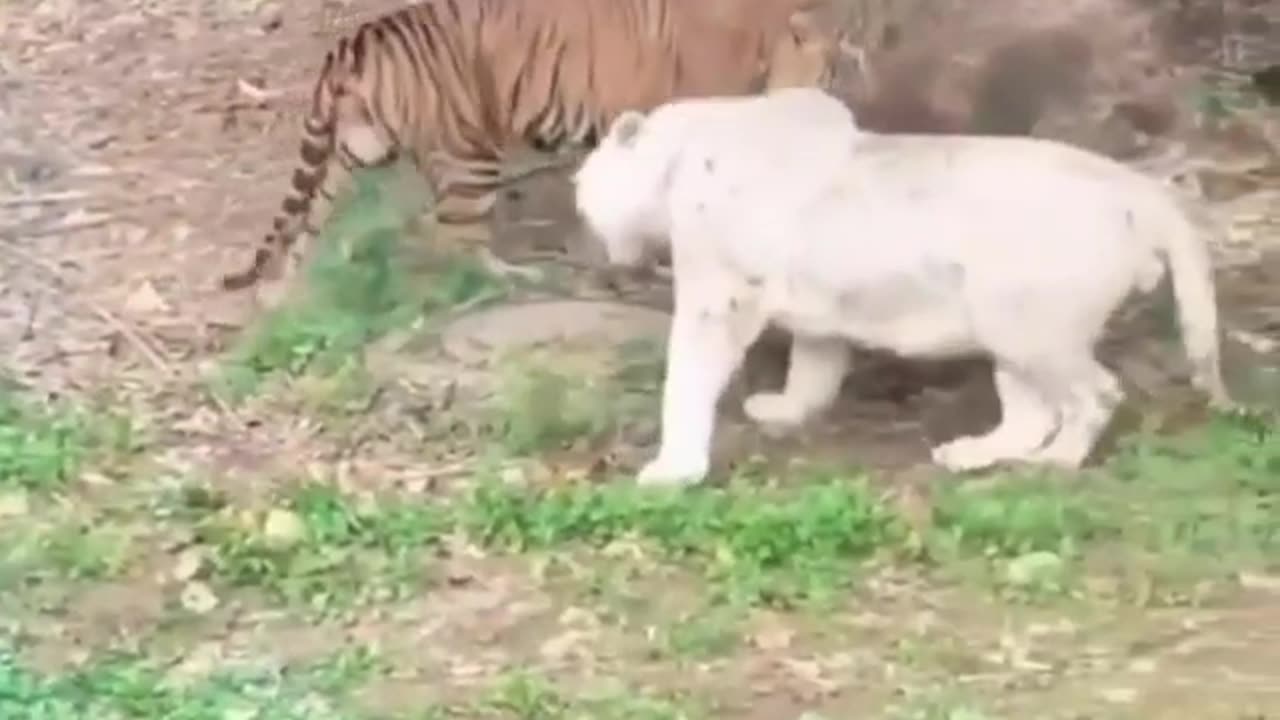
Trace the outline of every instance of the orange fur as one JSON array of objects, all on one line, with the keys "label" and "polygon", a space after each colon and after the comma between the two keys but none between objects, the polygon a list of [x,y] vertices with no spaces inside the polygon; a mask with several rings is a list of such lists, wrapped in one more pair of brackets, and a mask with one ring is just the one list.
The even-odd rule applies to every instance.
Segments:
[{"label": "orange fur", "polygon": [[545,149],[591,144],[623,109],[647,109],[675,97],[755,93],[767,86],[818,84],[828,81],[835,46],[818,43],[815,23],[805,24],[807,0],[428,0],[360,24],[326,55],[303,127],[304,135],[290,192],[247,270],[223,277],[223,286],[234,291],[285,273],[284,262],[300,233],[315,234],[341,182],[354,168],[381,165],[407,154],[427,176],[436,192],[438,221],[447,225],[487,222],[495,201],[503,158],[519,145]]}]

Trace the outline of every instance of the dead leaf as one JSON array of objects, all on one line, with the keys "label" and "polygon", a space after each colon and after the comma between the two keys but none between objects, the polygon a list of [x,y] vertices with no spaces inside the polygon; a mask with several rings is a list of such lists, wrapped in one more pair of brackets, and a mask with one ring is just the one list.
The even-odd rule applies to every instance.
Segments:
[{"label": "dead leaf", "polygon": [[166,313],[170,311],[170,307],[150,281],[144,281],[125,299],[124,306],[127,311],[134,314],[143,315]]},{"label": "dead leaf", "polygon": [[27,515],[30,511],[30,505],[27,493],[24,491],[16,491],[0,495],[0,517],[19,517]]},{"label": "dead leaf", "polygon": [[205,565],[205,554],[200,548],[190,548],[179,555],[172,573],[174,579],[180,582],[186,582],[191,580],[199,574]]},{"label": "dead leaf", "polygon": [[787,626],[777,618],[770,616],[751,636],[752,646],[765,651],[778,651],[785,650],[790,647],[795,637],[795,631]]}]

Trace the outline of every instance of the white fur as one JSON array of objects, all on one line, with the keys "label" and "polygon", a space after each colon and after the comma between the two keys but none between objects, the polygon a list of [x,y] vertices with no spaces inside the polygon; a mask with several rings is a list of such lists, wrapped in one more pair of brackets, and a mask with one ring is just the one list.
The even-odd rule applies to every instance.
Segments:
[{"label": "white fur", "polygon": [[994,360],[1003,420],[991,432],[934,447],[933,461],[953,470],[977,469],[1004,461],[1040,462],[1075,468],[1085,460],[1121,398],[1120,385],[1092,354],[1108,317],[1132,291],[1151,291],[1169,267],[1197,385],[1219,403],[1228,403],[1218,368],[1217,320],[1209,256],[1186,205],[1163,184],[1109,159],[1054,141],[1011,137],[882,135],[858,130],[844,105],[818,89],[794,89],[761,96],[676,101],[641,117],[620,118],[577,176],[577,208],[616,263],[640,263],[655,245],[669,237],[675,280],[675,314],[670,335],[659,456],[641,471],[641,482],[696,482],[707,474],[716,402],[749,346],[769,322],[793,333],[791,367],[782,392],[752,395],[743,408],[757,422],[794,427],[831,404],[849,362],[849,341],[922,358],[987,352]]}]

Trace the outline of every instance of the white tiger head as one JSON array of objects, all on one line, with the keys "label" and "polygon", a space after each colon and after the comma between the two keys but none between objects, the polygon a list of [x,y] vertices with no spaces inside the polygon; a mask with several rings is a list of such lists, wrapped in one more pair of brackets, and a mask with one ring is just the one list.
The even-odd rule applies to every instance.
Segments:
[{"label": "white tiger head", "polygon": [[577,212],[590,230],[603,245],[610,263],[618,266],[635,267],[646,263],[653,252],[666,243],[669,227],[665,198],[671,163],[670,153],[664,152],[660,140],[644,130],[648,119],[639,111],[625,111],[617,117],[596,149],[589,153],[573,177]]}]

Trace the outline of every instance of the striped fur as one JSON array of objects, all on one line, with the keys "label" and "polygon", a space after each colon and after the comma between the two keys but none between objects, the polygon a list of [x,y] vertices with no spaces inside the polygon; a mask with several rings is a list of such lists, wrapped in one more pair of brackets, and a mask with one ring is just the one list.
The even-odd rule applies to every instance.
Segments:
[{"label": "striped fur", "polygon": [[412,159],[434,187],[440,226],[483,227],[477,242],[486,244],[503,158],[519,145],[545,150],[592,145],[619,111],[650,108],[674,97],[757,92],[767,86],[824,84],[830,81],[837,38],[820,32],[804,0],[427,0],[361,24],[329,51],[315,85],[291,189],[247,270],[223,277],[223,288],[237,290],[290,273],[307,244],[294,247],[298,235],[314,236],[337,192],[354,168],[384,165],[404,155]]}]

